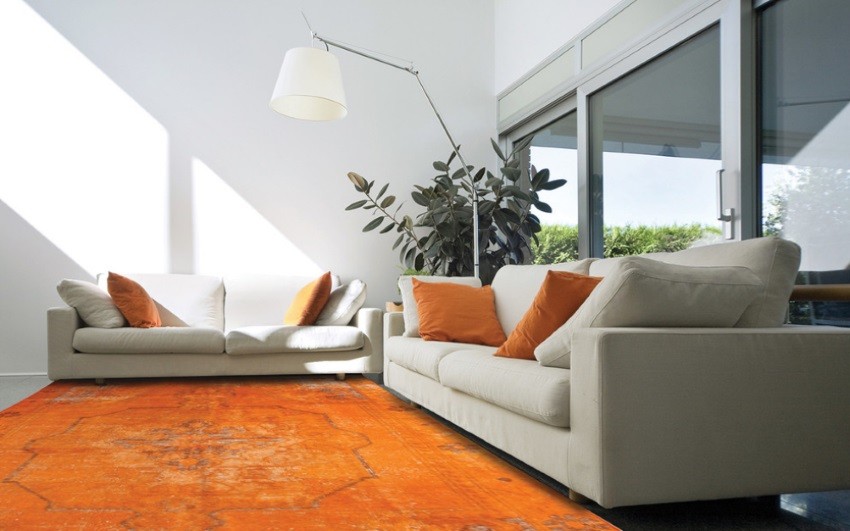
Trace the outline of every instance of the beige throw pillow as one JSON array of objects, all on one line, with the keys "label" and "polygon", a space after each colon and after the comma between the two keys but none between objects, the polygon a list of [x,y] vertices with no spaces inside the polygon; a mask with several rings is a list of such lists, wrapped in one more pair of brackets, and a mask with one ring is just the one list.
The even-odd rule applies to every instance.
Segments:
[{"label": "beige throw pillow", "polygon": [[699,267],[675,265],[635,256],[623,258],[601,282],[571,318],[535,349],[535,357],[544,366],[570,368],[571,336],[575,330],[590,327],[733,327],[750,304],[763,289],[762,283],[754,273],[745,267]]},{"label": "beige throw pillow", "polygon": [[315,324],[318,325],[344,326],[349,324],[356,313],[364,304],[367,296],[365,283],[360,280],[356,279],[349,283],[332,290],[329,298],[318,318]]},{"label": "beige throw pillow", "polygon": [[482,286],[480,279],[473,277],[420,276],[420,275],[413,276],[409,275],[400,277],[398,283],[402,298],[403,310],[403,317],[405,325],[404,337],[419,337],[419,316],[416,301],[413,292],[413,285],[412,280],[415,278],[422,282],[449,282],[479,288]]},{"label": "beige throw pillow", "polygon": [[64,279],[56,286],[60,297],[67,305],[76,309],[80,317],[88,326],[100,328],[118,328],[126,326],[126,320],[108,293],[93,283],[79,280]]}]

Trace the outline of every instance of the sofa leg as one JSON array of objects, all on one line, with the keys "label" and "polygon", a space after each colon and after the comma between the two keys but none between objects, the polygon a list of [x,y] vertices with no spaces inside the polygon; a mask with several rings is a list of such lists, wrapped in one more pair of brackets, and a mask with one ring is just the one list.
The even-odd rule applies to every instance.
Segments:
[{"label": "sofa leg", "polygon": [[581,504],[587,504],[593,502],[590,499],[578,492],[570,488],[569,493],[569,499],[574,502]]},{"label": "sofa leg", "polygon": [[419,409],[421,408],[420,404],[417,403],[413,401],[409,401],[410,406],[414,409]]},{"label": "sofa leg", "polygon": [[95,378],[95,381],[96,385],[100,386],[104,386],[105,384],[105,378]]},{"label": "sofa leg", "polygon": [[338,373],[334,376],[336,376],[336,380],[340,381],[344,381],[346,377],[346,374],[344,373]]}]

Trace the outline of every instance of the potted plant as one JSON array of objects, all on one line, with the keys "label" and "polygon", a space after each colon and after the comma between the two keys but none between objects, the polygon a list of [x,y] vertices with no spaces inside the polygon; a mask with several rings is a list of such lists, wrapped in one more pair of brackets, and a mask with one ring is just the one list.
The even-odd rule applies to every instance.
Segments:
[{"label": "potted plant", "polygon": [[399,213],[403,203],[396,201],[395,195],[386,195],[388,183],[374,194],[375,181],[370,181],[352,171],[347,175],[354,186],[365,198],[348,205],[345,210],[366,209],[376,216],[362,228],[365,233],[382,227],[380,233],[398,232],[393,249],[399,249],[399,258],[404,267],[449,276],[471,276],[473,272],[473,186],[478,195],[480,279],[488,285],[502,265],[526,263],[531,257],[531,246],[542,227],[532,208],[551,213],[551,207],[540,199],[540,192],[557,189],[567,183],[562,179],[551,180],[548,169],[537,170],[532,166],[528,180],[523,180],[519,154],[531,143],[528,139],[516,145],[508,155],[504,154],[495,141],[490,141],[501,163],[498,177],[483,167],[477,170],[469,165],[470,180],[463,168],[453,168],[454,152],[444,161],[433,162],[433,167],[440,173],[432,179],[429,186],[415,186],[410,198],[424,210],[414,218]]}]

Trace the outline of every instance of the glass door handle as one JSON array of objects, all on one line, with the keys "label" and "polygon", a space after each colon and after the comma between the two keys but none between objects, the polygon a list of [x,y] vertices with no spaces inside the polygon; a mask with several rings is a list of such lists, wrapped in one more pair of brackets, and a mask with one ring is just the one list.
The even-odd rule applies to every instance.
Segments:
[{"label": "glass door handle", "polygon": [[724,172],[723,168],[716,171],[716,190],[717,212],[717,220],[727,222],[731,222],[734,217],[734,209],[723,209],[723,181],[722,177]]}]

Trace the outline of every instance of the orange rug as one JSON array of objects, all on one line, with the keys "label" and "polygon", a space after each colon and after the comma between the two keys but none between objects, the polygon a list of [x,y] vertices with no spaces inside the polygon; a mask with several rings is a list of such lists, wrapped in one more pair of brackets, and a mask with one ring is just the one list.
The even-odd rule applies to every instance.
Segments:
[{"label": "orange rug", "polygon": [[615,529],[610,524],[511,466],[419,410],[412,408],[362,376],[340,382],[324,377],[118,381],[99,387],[90,382],[56,382],[24,401],[0,413],[0,529],[316,529]]}]

